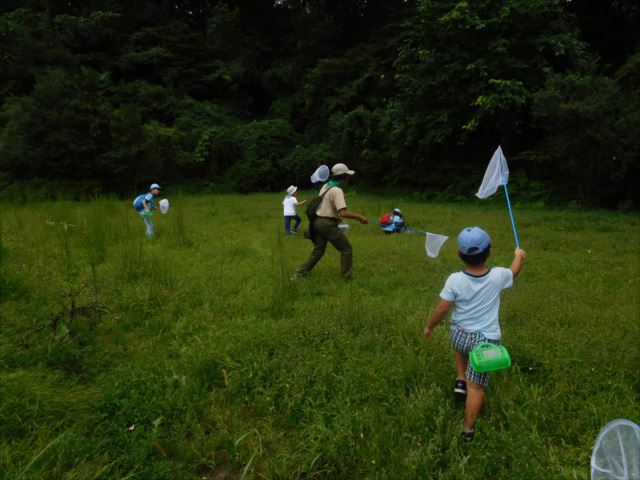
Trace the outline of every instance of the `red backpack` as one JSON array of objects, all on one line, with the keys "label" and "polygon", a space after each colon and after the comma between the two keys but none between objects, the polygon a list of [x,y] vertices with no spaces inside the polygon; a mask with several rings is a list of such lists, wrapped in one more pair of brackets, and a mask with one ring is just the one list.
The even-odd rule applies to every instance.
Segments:
[{"label": "red backpack", "polygon": [[393,214],[394,213],[384,213],[379,219],[379,224],[382,226],[387,226],[392,224]]}]

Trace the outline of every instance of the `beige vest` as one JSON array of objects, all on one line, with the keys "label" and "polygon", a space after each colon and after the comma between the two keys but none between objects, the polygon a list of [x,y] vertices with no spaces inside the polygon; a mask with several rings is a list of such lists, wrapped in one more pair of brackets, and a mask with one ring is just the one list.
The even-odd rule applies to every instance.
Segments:
[{"label": "beige vest", "polygon": [[[332,187],[324,196],[322,201],[317,210],[317,215],[321,217],[336,218],[340,218],[338,212],[342,209],[346,209],[346,203],[344,198],[344,194],[342,189],[338,187]],[[324,185],[318,194],[321,195],[326,191],[327,191],[328,185]]]}]

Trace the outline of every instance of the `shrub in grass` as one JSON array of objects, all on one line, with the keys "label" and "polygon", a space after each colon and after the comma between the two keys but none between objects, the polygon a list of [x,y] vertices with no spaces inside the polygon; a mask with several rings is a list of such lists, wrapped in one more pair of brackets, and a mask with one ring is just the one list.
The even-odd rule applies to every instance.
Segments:
[{"label": "shrub in grass", "polygon": [[154,246],[143,240],[125,245],[119,256],[119,263],[117,275],[120,279],[127,282],[130,286],[125,294],[128,303],[135,309],[139,309],[152,315],[156,307],[164,302],[166,297],[170,294],[175,284],[174,276],[168,263],[164,256],[153,250]]},{"label": "shrub in grass", "polygon": [[18,276],[11,271],[8,264],[8,260],[9,252],[3,243],[2,238],[2,230],[1,219],[0,221],[0,299],[4,298],[15,297],[19,295],[23,292],[22,284]]},{"label": "shrub in grass", "polygon": [[174,198],[173,204],[174,204],[170,212],[171,227],[169,237],[171,239],[171,243],[179,247],[183,247],[188,248],[193,246],[193,242],[189,237],[187,228],[185,224],[184,211],[184,200],[179,196]]},{"label": "shrub in grass", "polygon": [[106,224],[105,220],[106,212],[102,209],[94,207],[83,220],[81,227],[82,243],[91,271],[91,279],[94,296],[94,303],[98,305],[98,291],[97,268],[107,259],[107,251]]}]

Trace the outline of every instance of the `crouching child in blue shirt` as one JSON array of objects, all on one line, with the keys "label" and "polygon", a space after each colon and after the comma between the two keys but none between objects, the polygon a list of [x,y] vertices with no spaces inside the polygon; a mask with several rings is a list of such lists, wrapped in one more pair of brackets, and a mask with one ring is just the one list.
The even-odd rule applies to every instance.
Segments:
[{"label": "crouching child in blue shirt", "polygon": [[[391,214],[386,214],[381,217],[380,227],[386,234],[399,233],[407,229],[400,208],[394,208]],[[388,223],[382,223],[384,222],[388,221]]]},{"label": "crouching child in blue shirt", "polygon": [[462,435],[464,440],[471,441],[475,434],[474,425],[484,403],[484,392],[488,382],[488,373],[476,373],[469,362],[469,352],[482,342],[500,343],[501,334],[498,316],[499,312],[501,290],[512,286],[521,269],[526,254],[524,250],[517,248],[510,268],[495,267],[491,268],[486,267],[485,263],[491,252],[490,237],[485,231],[477,227],[467,227],[458,236],[458,255],[465,264],[464,271],[454,273],[449,276],[440,294],[441,300],[431,314],[424,329],[424,337],[431,340],[433,330],[445,317],[453,305],[454,309],[451,319],[450,336],[454,351],[456,370],[456,379],[454,387],[454,394],[457,398],[466,399]]},{"label": "crouching child in blue shirt", "polygon": [[147,238],[154,238],[154,230],[152,218],[153,211],[158,209],[154,205],[154,199],[160,192],[161,187],[156,182],[150,186],[150,193],[140,195],[134,200],[133,205],[134,209],[138,212],[146,227],[146,234]]}]

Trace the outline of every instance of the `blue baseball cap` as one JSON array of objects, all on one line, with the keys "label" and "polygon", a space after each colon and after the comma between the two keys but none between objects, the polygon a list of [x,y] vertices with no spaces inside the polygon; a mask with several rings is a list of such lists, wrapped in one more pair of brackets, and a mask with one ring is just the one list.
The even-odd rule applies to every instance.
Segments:
[{"label": "blue baseball cap", "polygon": [[157,189],[161,189],[160,185],[156,184],[158,183],[154,183],[150,186],[150,190]]},{"label": "blue baseball cap", "polygon": [[457,242],[458,248],[462,254],[471,256],[479,254],[485,251],[490,245],[491,240],[487,232],[478,227],[468,227],[462,230],[458,236]]}]

